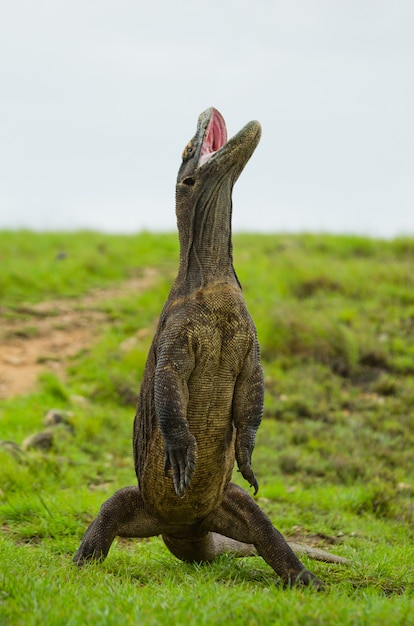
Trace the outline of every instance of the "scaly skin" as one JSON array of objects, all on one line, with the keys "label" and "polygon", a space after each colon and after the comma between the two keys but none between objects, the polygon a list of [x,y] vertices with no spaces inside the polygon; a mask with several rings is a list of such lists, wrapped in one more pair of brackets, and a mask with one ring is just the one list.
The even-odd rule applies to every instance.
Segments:
[{"label": "scaly skin", "polygon": [[284,539],[248,493],[230,482],[235,459],[244,478],[257,492],[258,484],[250,462],[256,433],[262,418],[264,386],[255,326],[247,310],[233,265],[231,236],[232,188],[260,140],[261,129],[258,122],[251,122],[227,143],[224,120],[216,109],[209,109],[200,115],[196,134],[185,148],[176,186],[176,210],[180,241],[180,262],[178,274],[162,312],[148,357],[139,396],[134,426],[133,444],[138,486],[122,489],[104,503],[98,516],[89,527],[74,558],[75,563],[106,557],[114,537],[146,537],[161,534],[171,552],[185,561],[209,561],[226,551],[238,556],[259,554],[267,561],[287,586],[298,583],[322,588],[322,583],[306,569]]}]

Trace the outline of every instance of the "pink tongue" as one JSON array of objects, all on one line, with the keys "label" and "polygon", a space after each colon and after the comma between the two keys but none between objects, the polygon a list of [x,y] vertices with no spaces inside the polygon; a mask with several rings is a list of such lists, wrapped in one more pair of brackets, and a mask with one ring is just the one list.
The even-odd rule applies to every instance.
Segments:
[{"label": "pink tongue", "polygon": [[220,113],[215,109],[213,109],[213,113],[208,127],[206,132],[201,151],[199,162],[199,166],[204,163],[227,142],[227,133],[224,120]]}]

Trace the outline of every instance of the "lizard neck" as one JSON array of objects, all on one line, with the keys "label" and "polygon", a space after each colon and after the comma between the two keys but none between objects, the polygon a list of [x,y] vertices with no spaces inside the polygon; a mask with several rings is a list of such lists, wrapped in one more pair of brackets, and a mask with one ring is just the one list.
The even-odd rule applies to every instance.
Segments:
[{"label": "lizard neck", "polygon": [[177,219],[180,242],[180,263],[177,277],[171,292],[176,296],[189,294],[195,290],[206,287],[212,284],[221,282],[234,284],[240,286],[233,265],[231,228],[232,201],[231,197],[232,187],[230,180],[212,190],[208,185],[198,197],[190,202],[186,202],[187,198],[181,194],[177,192],[176,196],[177,210]]}]

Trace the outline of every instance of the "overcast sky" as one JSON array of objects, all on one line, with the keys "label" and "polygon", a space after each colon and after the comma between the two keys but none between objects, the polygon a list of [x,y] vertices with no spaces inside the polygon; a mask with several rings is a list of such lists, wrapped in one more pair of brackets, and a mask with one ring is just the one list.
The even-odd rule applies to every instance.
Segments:
[{"label": "overcast sky", "polygon": [[414,233],[414,6],[413,0],[284,0],[146,0],[53,0],[15,0],[2,3],[0,27],[0,228],[71,229],[84,227],[115,232],[175,229],[174,188],[182,150],[194,132],[199,112],[213,105],[224,115],[230,136],[251,119],[259,119],[263,128],[262,140],[238,182],[234,194],[234,230],[352,232],[386,237]]}]

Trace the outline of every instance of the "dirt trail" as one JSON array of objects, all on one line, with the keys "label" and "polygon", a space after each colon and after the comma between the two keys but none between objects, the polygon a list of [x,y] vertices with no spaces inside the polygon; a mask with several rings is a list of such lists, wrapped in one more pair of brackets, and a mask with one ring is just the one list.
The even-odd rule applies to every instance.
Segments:
[{"label": "dirt trail", "polygon": [[0,398],[3,399],[32,391],[35,387],[39,373],[47,370],[63,374],[68,359],[91,345],[98,334],[100,326],[108,320],[107,314],[96,307],[100,302],[121,297],[125,294],[141,292],[154,284],[158,274],[156,270],[149,268],[144,271],[142,277],[129,280],[110,288],[93,290],[84,296],[77,298],[42,302],[34,305],[21,305],[18,312],[24,315],[23,319],[9,319],[0,313]]}]

